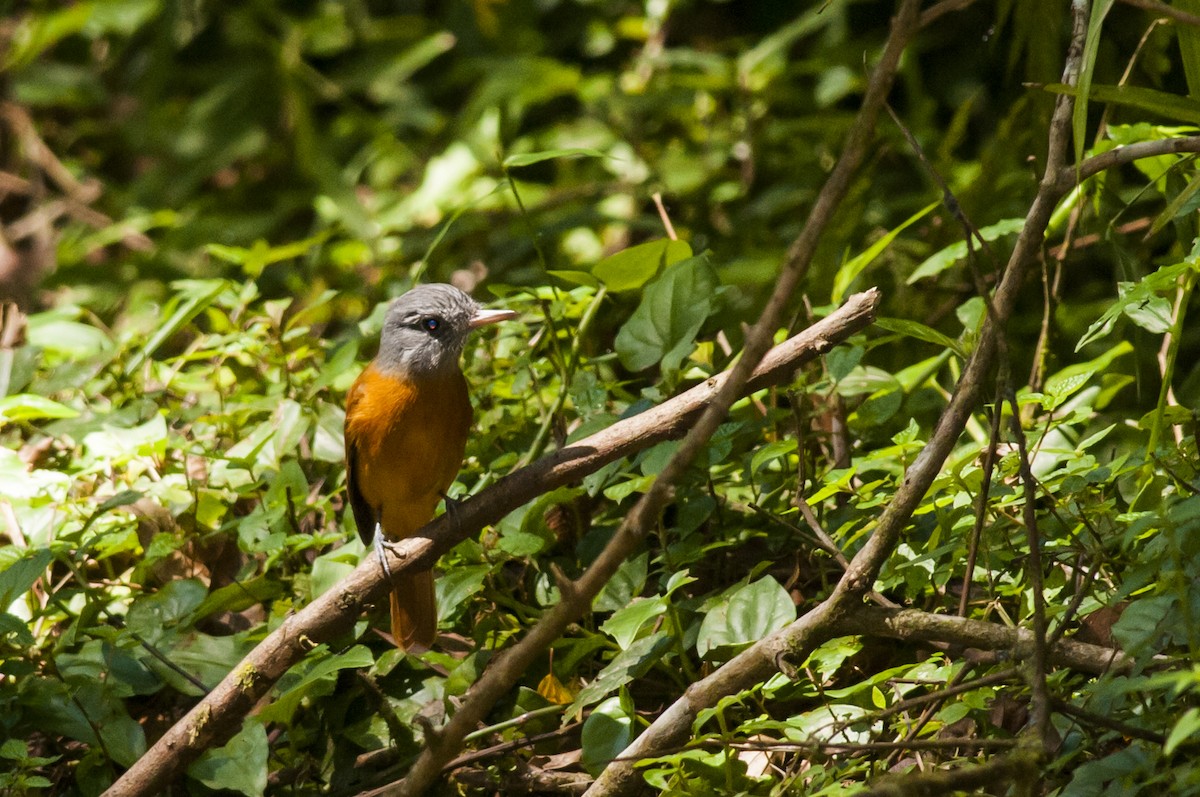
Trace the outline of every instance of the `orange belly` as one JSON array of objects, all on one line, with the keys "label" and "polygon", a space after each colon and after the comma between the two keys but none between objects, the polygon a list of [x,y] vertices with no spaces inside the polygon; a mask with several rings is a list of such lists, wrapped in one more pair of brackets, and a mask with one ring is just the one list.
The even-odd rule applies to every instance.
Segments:
[{"label": "orange belly", "polygon": [[[385,536],[391,540],[405,538],[430,521],[440,499],[454,480],[462,463],[472,415],[465,378],[455,369],[449,374],[423,378],[418,382],[384,374],[372,365],[357,379],[348,396],[345,432],[347,449],[353,452],[354,471],[351,475],[361,495],[380,522]],[[359,529],[364,536],[372,534],[374,529]]]}]

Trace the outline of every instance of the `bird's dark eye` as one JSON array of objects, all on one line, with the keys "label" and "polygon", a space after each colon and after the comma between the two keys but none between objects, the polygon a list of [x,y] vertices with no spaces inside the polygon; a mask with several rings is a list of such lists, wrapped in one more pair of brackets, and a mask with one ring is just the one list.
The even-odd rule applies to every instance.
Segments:
[{"label": "bird's dark eye", "polygon": [[420,320],[420,327],[429,332],[434,332],[438,330],[440,326],[440,320],[434,317],[427,317]]}]

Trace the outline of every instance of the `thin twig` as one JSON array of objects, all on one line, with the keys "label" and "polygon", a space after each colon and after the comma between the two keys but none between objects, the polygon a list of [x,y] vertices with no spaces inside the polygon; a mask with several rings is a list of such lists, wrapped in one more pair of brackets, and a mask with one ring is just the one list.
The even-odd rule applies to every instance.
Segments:
[{"label": "thin twig", "polygon": [[1183,24],[1200,27],[1200,16],[1156,0],[1122,0],[1125,4],[1139,8]]},{"label": "thin twig", "polygon": [[919,26],[923,28],[931,24],[945,14],[962,10],[973,4],[974,0],[944,0],[923,11],[919,18]]},{"label": "thin twig", "polygon": [[1085,722],[1118,732],[1123,736],[1145,740],[1157,745],[1162,745],[1166,743],[1167,735],[1116,720],[1110,717],[1092,712],[1069,703],[1063,700],[1055,698],[1051,701],[1054,710]]},{"label": "thin twig", "polygon": [[541,742],[562,737],[569,734],[582,726],[583,720],[566,724],[551,731],[519,738],[461,755],[445,764],[442,771],[447,772],[480,761],[496,757],[515,750],[532,746]]},{"label": "thin twig", "polygon": [[652,197],[657,209],[669,239],[673,241],[678,240],[675,230],[663,203],[661,192],[655,192]]},{"label": "thin twig", "polygon": [[721,744],[735,750],[764,750],[788,752],[803,752],[831,754],[848,754],[884,751],[927,750],[952,750],[956,748],[979,749],[1012,749],[1019,741],[1012,739],[994,739],[962,737],[938,739],[908,739],[890,742],[885,741],[852,743],[824,742],[764,742],[760,743],[738,742],[724,742],[719,739],[704,739],[700,744],[707,746]]},{"label": "thin twig", "polygon": [[978,553],[986,520],[988,503],[999,441],[1001,419],[1003,415],[1002,395],[998,387],[994,401],[988,445],[984,452],[982,467],[982,481],[975,505],[975,516],[969,543],[967,560],[964,571],[958,614],[963,617],[967,616]]},{"label": "thin twig", "polygon": [[[1037,491],[1032,471],[1025,433],[1020,421],[1020,411],[1015,394],[1010,385],[1004,384],[1006,396],[1012,412],[1010,419],[1011,432],[1017,444],[1018,464],[1023,490],[1023,516],[1029,550],[1026,569],[1032,599],[1033,647],[1031,683],[1032,699],[1032,727],[1044,749],[1049,741],[1049,695],[1047,681],[1046,622],[1041,545],[1042,540],[1037,520]],[[1002,380],[1007,380],[1008,368],[1002,366]]]}]

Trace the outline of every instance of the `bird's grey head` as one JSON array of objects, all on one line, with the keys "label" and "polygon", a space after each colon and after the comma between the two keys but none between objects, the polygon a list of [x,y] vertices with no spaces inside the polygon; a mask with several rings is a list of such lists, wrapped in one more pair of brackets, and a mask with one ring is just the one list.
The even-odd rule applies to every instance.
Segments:
[{"label": "bird's grey head", "polygon": [[516,317],[517,313],[506,310],[486,310],[462,291],[448,284],[428,284],[417,286],[394,300],[387,311],[382,332],[377,363],[383,370],[408,374],[431,374],[456,368],[470,331],[480,326]]}]

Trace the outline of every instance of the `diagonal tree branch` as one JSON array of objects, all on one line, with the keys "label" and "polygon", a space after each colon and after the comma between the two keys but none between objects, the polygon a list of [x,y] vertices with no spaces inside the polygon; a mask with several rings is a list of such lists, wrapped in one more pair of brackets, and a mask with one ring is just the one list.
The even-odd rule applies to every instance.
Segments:
[{"label": "diagonal tree branch", "polygon": [[765,315],[749,332],[741,358],[722,380],[676,452],[649,489],[627,515],[609,543],[578,580],[572,581],[555,572],[561,599],[516,646],[504,652],[469,689],[451,719],[432,737],[404,779],[368,795],[415,795],[423,793],[439,778],[445,764],[457,754],[465,737],[528,670],[572,622],[589,610],[595,597],[629,555],[636,551],[646,534],[654,528],[674,486],[723,421],[731,405],[744,391],[766,351],[783,306],[782,299],[776,307],[774,319]]},{"label": "diagonal tree branch", "polygon": [[[287,619],[258,646],[237,667],[104,793],[108,795],[161,795],[204,750],[227,742],[240,728],[242,720],[290,667],[318,644],[350,631],[357,619],[385,596],[388,585],[374,557],[368,558],[336,586]],[[559,450],[506,477],[459,506],[453,519],[444,515],[422,529],[423,536],[410,538],[386,552],[393,572],[432,567],[440,555],[471,534],[541,494],[578,479],[611,462],[662,441],[684,436],[698,414],[731,379],[726,371],[651,409],[619,422],[598,433]],[[867,326],[873,319],[880,295],[874,290],[852,296],[834,313],[771,350],[741,390],[749,392],[786,380],[794,370]]]}]

